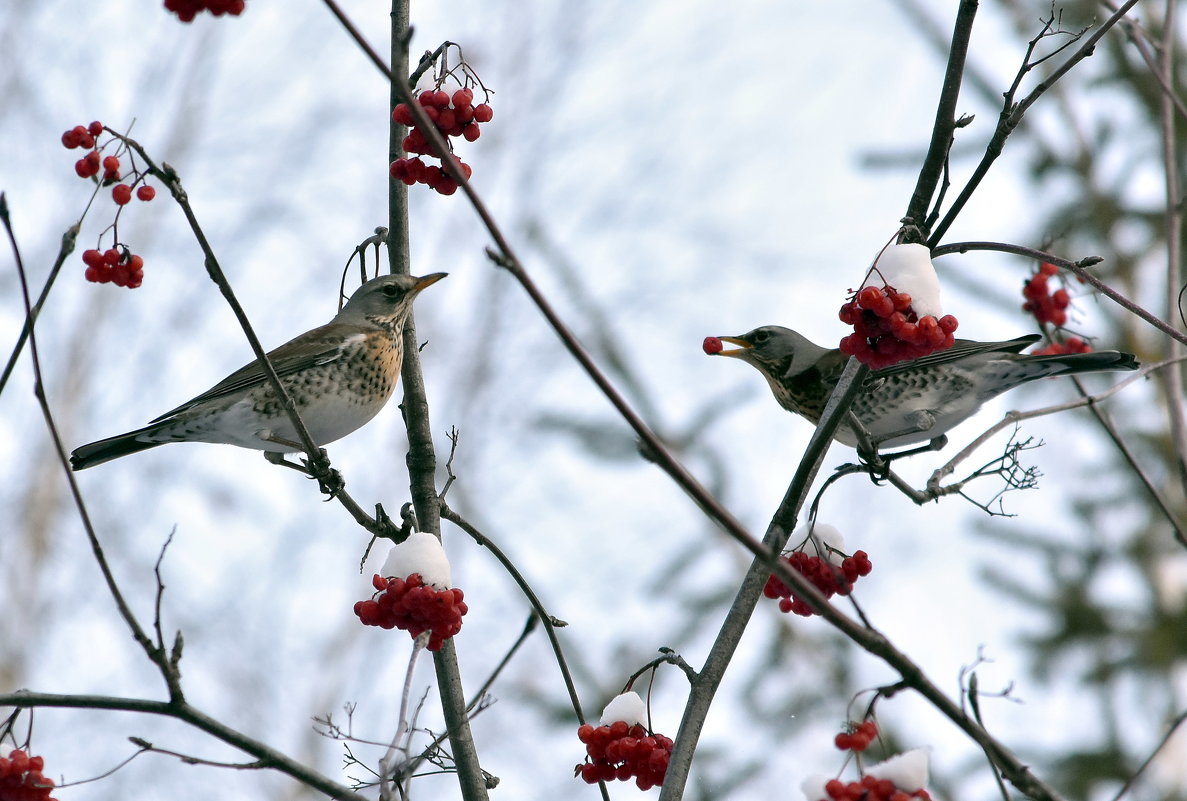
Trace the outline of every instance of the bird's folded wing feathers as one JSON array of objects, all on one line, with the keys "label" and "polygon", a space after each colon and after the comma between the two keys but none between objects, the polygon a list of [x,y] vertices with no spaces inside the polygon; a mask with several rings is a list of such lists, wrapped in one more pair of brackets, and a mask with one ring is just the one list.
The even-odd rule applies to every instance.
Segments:
[{"label": "bird's folded wing feathers", "polygon": [[958,339],[951,348],[912,360],[906,361],[875,371],[872,377],[883,377],[907,371],[911,371],[944,364],[978,354],[997,352],[1008,353],[1019,353],[1027,347],[1041,339],[1039,335],[1032,334],[1005,341],[991,342],[982,342]]},{"label": "bird's folded wing feathers", "polygon": [[[268,356],[278,376],[283,377],[311,367],[331,362],[342,357],[344,345],[370,332],[362,327],[344,325],[339,323],[321,326],[297,337],[269,352]],[[231,374],[210,389],[151,421],[155,423],[167,419],[200,403],[231,395],[268,379],[259,361],[255,360]]]}]

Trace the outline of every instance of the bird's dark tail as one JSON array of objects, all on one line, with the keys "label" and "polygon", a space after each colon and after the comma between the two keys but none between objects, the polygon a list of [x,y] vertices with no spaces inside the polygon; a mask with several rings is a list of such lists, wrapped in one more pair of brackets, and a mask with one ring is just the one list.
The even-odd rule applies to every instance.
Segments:
[{"label": "bird's dark tail", "polygon": [[136,438],[153,428],[148,427],[80,446],[72,452],[70,459],[72,469],[77,471],[127,455],[152,448],[165,443],[159,442],[144,441]]},{"label": "bird's dark tail", "polygon": [[1094,352],[1032,356],[1026,360],[1030,363],[1044,363],[1050,371],[1048,375],[1054,376],[1099,371],[1128,371],[1138,369],[1140,365],[1133,354],[1115,351],[1098,351]]}]

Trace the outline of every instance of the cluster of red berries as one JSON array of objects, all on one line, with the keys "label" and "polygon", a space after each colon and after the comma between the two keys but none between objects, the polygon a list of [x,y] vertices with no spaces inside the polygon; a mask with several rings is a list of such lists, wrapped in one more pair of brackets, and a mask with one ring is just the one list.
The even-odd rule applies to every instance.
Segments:
[{"label": "cluster of red berries", "polygon": [[[804,576],[828,599],[837,594],[848,595],[859,577],[868,575],[872,569],[872,564],[866,552],[858,549],[852,556],[844,558],[839,567],[819,556],[811,556],[798,550],[787,556],[780,557],[792,568]],[[763,591],[765,596],[772,599],[779,598],[779,610],[784,613],[793,613],[807,617],[815,614],[811,607],[773,573],[768,579]]]},{"label": "cluster of red berries", "polygon": [[912,299],[909,294],[897,292],[893,287],[867,286],[858,291],[840,310],[839,317],[845,324],[854,326],[855,332],[842,339],[839,346],[841,351],[876,369],[890,366],[899,362],[920,357],[949,348],[954,344],[954,333],[959,323],[953,315],[945,315],[938,320],[932,315],[919,316],[911,307]]},{"label": "cluster of red berries", "polygon": [[[488,122],[493,118],[493,110],[486,102],[473,106],[474,94],[471,88],[461,88],[450,94],[442,89],[421,91],[417,99],[425,114],[444,137],[462,137],[469,142],[477,141],[481,134],[480,124]],[[396,159],[390,166],[391,177],[408,185],[423,183],[443,195],[450,195],[457,191],[457,184],[441,166],[428,165],[418,157]],[[400,103],[394,108],[392,118],[396,122],[413,128],[401,143],[405,153],[435,156],[422,129],[415,127],[415,120],[407,103]],[[453,155],[454,163],[468,181],[473,171],[470,166]]]},{"label": "cluster of red berries", "polygon": [[859,724],[853,723],[848,726],[848,730],[837,734],[834,739],[835,746],[841,750],[865,751],[878,734],[877,724],[872,720],[866,720]]},{"label": "cluster of red berries", "polygon": [[77,125],[62,134],[61,141],[64,147],[68,149],[80,148],[90,151],[75,163],[75,173],[82,178],[93,178],[97,176],[102,168],[105,172],[104,183],[119,179],[117,174],[114,178],[109,178],[109,171],[101,162],[101,156],[96,146],[98,137],[102,135],[105,126],[99,121],[93,121],[87,126]]},{"label": "cluster of red berries", "polygon": [[590,784],[614,780],[627,781],[633,778],[640,790],[648,790],[663,783],[674,742],[662,734],[649,734],[641,724],[630,725],[624,721],[617,721],[609,725],[595,726],[586,723],[578,728],[578,738],[586,745],[587,761],[576,766],[574,774]]},{"label": "cluster of red berries", "polygon": [[828,798],[818,801],[910,801],[910,799],[922,799],[922,801],[930,801],[930,795],[923,789],[907,792],[900,789],[891,781],[886,779],[878,779],[872,776],[864,776],[858,781],[846,783],[838,779],[830,780],[824,785]]},{"label": "cluster of red berries", "polygon": [[130,252],[127,248],[111,248],[102,252],[96,249],[85,250],[81,256],[86,268],[84,275],[87,281],[98,283],[112,283],[118,286],[133,289],[142,286],[144,261],[141,256]]},{"label": "cluster of red berries", "polygon": [[1022,310],[1033,315],[1040,324],[1049,323],[1057,327],[1063,327],[1067,320],[1067,309],[1070,304],[1070,296],[1066,289],[1061,288],[1052,293],[1048,286],[1048,279],[1058,274],[1059,270],[1055,264],[1043,263],[1036,272],[1024,283],[1023,294],[1027,301],[1022,305]]},{"label": "cluster of red berries", "polygon": [[[97,140],[105,129],[101,121],[95,121],[86,126],[78,125],[64,132],[61,138],[62,144],[68,149],[82,148],[90,151],[75,163],[75,172],[84,179],[98,179],[103,187],[112,184],[112,200],[121,207],[131,202],[133,195],[143,203],[155,199],[157,189],[142,183],[144,176],[133,167],[132,180],[128,183],[121,183],[121,161],[117,155],[101,156]],[[97,283],[113,283],[120,287],[137,288],[143,283],[143,258],[121,246],[102,251],[91,249],[83,252],[82,259],[86,266],[85,279]]]},{"label": "cluster of red berries", "polygon": [[387,579],[377,574],[373,575],[373,585],[377,592],[373,599],[356,602],[354,611],[364,625],[378,626],[386,629],[397,628],[408,631],[414,639],[426,630],[431,632],[427,650],[438,651],[445,640],[457,634],[462,624],[461,618],[469,611],[460,588],[439,590],[423,583],[419,573],[413,573],[405,579],[395,578]]},{"label": "cluster of red berries", "polygon": [[245,0],[164,0],[163,4],[166,10],[175,13],[182,22],[191,22],[201,11],[208,11],[216,17],[225,14],[236,16],[240,15],[245,9]]},{"label": "cluster of red berries", "polygon": [[0,801],[56,801],[49,796],[55,786],[53,780],[43,775],[44,759],[39,756],[29,756],[23,749],[13,749],[7,758],[0,757]]},{"label": "cluster of red berries", "polygon": [[1032,352],[1031,355],[1056,355],[1092,352],[1092,347],[1082,338],[1072,336],[1061,342],[1054,342],[1044,347]]}]

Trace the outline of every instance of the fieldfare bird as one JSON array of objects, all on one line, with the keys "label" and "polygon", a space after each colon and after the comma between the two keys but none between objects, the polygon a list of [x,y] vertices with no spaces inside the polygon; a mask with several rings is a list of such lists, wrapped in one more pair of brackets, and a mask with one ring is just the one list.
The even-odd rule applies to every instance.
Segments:
[{"label": "fieldfare bird", "polygon": [[[999,342],[980,342],[958,339],[952,348],[871,372],[850,408],[876,446],[894,447],[939,440],[945,433],[977,412],[984,402],[1019,385],[1045,377],[1100,371],[1133,370],[1139,366],[1133,354],[1111,351],[1050,355],[1024,355],[1019,352],[1041,338],[1035,334]],[[838,350],[819,347],[796,332],[780,326],[764,326],[737,337],[722,336],[718,339],[739,347],[714,354],[737,358],[755,367],[765,377],[779,405],[817,424],[849,358]],[[850,427],[842,423],[834,438],[845,445],[858,446],[858,438]]]},{"label": "fieldfare bird", "polygon": [[[315,443],[321,446],[348,435],[371,420],[389,400],[399,378],[403,356],[402,331],[417,293],[446,276],[443,272],[425,276],[383,275],[363,284],[329,323],[306,332],[267,354]],[[305,450],[297,441],[297,432],[259,362],[253,361],[201,394],[137,430],[81,446],[71,454],[72,469],[79,470],[166,443],[189,441],[229,444],[263,451],[270,461],[280,460],[280,454]]]}]

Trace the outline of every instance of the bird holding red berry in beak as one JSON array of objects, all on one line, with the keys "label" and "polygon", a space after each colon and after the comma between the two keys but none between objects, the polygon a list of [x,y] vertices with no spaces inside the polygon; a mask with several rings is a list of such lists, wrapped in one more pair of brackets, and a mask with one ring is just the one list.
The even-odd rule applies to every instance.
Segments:
[{"label": "bird holding red berry in beak", "polygon": [[[945,433],[975,414],[986,401],[1018,386],[1045,377],[1104,371],[1134,370],[1140,366],[1132,354],[1112,351],[1029,356],[1020,352],[1041,338],[1035,334],[1006,341],[984,342],[957,339],[950,348],[871,371],[850,410],[867,431],[874,446],[896,447],[931,441],[933,448],[943,447]],[[838,349],[825,349],[786,327],[769,325],[738,336],[708,337],[703,344],[706,354],[732,357],[751,365],[764,376],[780,406],[817,424],[849,358]],[[841,424],[834,438],[845,445],[858,446],[858,438],[850,426]],[[738,347],[725,350],[724,342]]]}]

